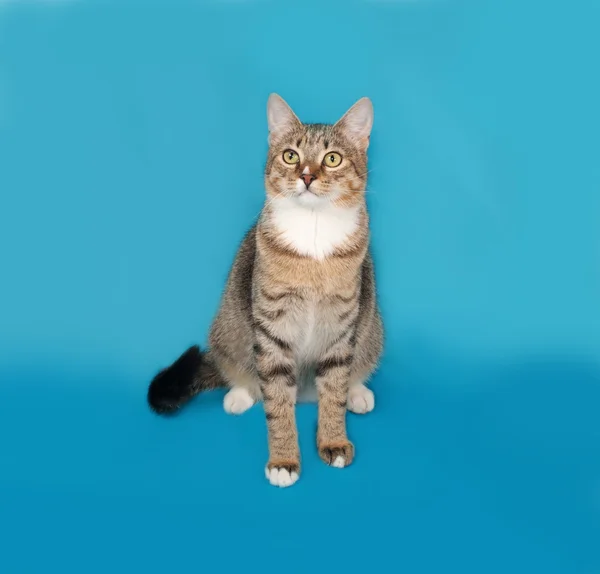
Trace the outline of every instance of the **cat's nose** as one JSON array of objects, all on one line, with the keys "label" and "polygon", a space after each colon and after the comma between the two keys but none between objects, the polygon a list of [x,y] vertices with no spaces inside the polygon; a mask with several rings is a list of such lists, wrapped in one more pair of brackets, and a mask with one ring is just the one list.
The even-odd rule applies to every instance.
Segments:
[{"label": "cat's nose", "polygon": [[316,178],[317,177],[312,174],[308,173],[307,174],[303,174],[300,176],[301,178],[304,182],[307,189],[308,189],[310,185]]}]

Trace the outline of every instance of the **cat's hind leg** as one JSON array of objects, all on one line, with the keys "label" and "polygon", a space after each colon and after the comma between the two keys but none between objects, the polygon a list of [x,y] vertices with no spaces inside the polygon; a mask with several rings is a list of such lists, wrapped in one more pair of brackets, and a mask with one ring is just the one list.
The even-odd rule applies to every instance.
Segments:
[{"label": "cat's hind leg", "polygon": [[373,391],[370,390],[363,381],[365,379],[358,379],[349,386],[347,398],[347,409],[356,414],[365,414],[370,412],[374,409],[375,403],[375,399]]},{"label": "cat's hind leg", "polygon": [[223,401],[223,406],[226,413],[234,415],[239,415],[243,413],[253,406],[256,402],[246,387],[235,385],[226,394]]},{"label": "cat's hind leg", "polygon": [[239,415],[251,408],[254,404],[262,399],[259,382],[256,378],[251,375],[246,373],[242,373],[237,370],[225,368],[221,364],[221,369],[227,380],[230,389],[225,396],[223,402],[223,406],[226,413],[234,415]]},{"label": "cat's hind leg", "polygon": [[358,368],[354,368],[350,375],[347,397],[347,410],[356,414],[366,414],[372,411],[375,405],[375,399],[373,391],[367,387],[367,383],[376,368],[376,364],[375,360],[365,361],[363,357],[362,365],[357,365]]},{"label": "cat's hind leg", "polygon": [[383,335],[383,328],[380,316],[376,314],[369,328],[360,331],[357,338],[357,345],[355,351],[355,361],[350,376],[347,398],[347,410],[357,414],[365,414],[374,410],[375,402],[374,392],[365,385],[377,368],[382,351]]}]

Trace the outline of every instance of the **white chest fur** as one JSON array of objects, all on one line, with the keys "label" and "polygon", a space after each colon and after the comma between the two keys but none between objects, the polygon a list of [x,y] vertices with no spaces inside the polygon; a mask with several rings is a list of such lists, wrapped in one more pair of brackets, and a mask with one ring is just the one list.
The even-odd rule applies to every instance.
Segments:
[{"label": "white chest fur", "polygon": [[295,198],[276,198],[272,204],[272,221],[279,232],[281,239],[300,254],[321,260],[332,254],[336,248],[340,247],[357,228],[359,220],[359,207],[338,207],[329,202],[308,202],[304,205]]}]

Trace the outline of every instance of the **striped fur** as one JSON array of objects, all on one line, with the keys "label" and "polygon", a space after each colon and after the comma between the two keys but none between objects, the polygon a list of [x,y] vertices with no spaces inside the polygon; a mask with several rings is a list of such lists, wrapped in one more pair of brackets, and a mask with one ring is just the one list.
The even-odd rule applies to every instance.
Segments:
[{"label": "striped fur", "polygon": [[[382,350],[383,330],[376,299],[373,265],[369,250],[369,223],[364,194],[366,186],[367,154],[372,118],[371,102],[363,98],[335,125],[303,125],[280,97],[273,95],[268,102],[269,153],[265,171],[266,202],[260,217],[244,238],[233,265],[217,315],[210,330],[208,353],[197,356],[197,368],[187,385],[168,382],[169,369],[160,373],[161,382],[153,381],[155,398],[149,400],[154,409],[164,412],[178,407],[173,390],[182,387],[181,402],[204,389],[226,386],[230,388],[225,405],[228,412],[239,413],[256,401],[263,400],[267,423],[270,458],[266,468],[267,479],[277,486],[290,486],[300,475],[300,456],[295,419],[295,404],[299,399],[316,395],[319,404],[317,442],[320,457],[329,465],[341,467],[351,464],[355,451],[346,434],[346,409],[365,413],[373,408],[373,395],[364,385],[377,365]],[[329,169],[323,159],[331,151],[342,155],[342,164]],[[284,151],[292,149],[299,159],[295,165],[283,161]],[[159,401],[162,388],[170,390],[169,401]],[[308,173],[317,178],[307,187],[303,177]]]}]

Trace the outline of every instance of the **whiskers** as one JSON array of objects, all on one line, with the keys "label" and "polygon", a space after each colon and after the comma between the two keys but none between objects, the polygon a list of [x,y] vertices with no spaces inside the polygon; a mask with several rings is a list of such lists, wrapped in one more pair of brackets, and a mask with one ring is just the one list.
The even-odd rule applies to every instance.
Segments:
[{"label": "whiskers", "polygon": [[369,171],[368,169],[365,173],[357,175],[351,178],[347,178],[346,181],[353,181],[364,178],[375,170],[371,169]]},{"label": "whiskers", "polygon": [[[269,197],[267,194],[266,198],[259,211],[254,218],[255,220],[259,218],[262,213],[276,200],[278,196],[276,195]],[[287,193],[289,194],[281,194],[285,197],[291,197],[291,194]]]},{"label": "whiskers", "polygon": [[[320,182],[319,191],[315,190],[314,195],[322,200],[318,205],[324,206],[328,203],[335,206],[342,207],[349,207],[355,205],[357,201],[360,201],[360,197],[376,193],[376,191],[369,187],[365,189],[355,190],[339,187],[333,183]],[[269,210],[276,200],[297,198],[301,196],[296,188],[281,187],[276,194],[267,194],[264,202],[254,219],[259,218],[261,214]],[[365,176],[374,170],[369,170],[361,176],[357,176],[344,180],[347,182],[354,181]]]}]

